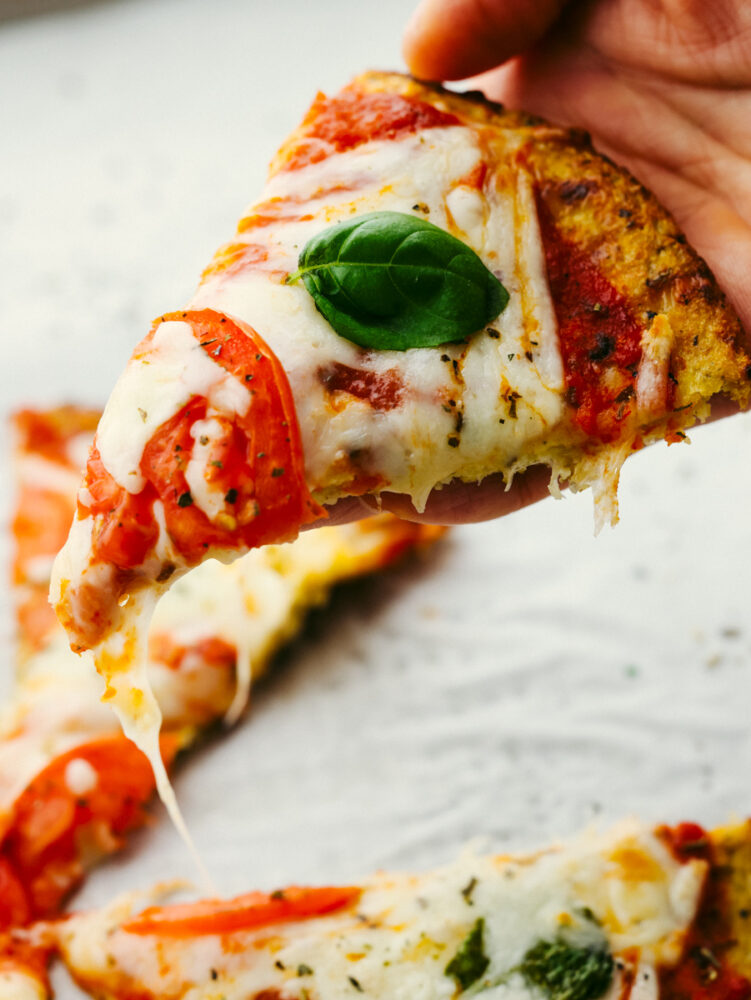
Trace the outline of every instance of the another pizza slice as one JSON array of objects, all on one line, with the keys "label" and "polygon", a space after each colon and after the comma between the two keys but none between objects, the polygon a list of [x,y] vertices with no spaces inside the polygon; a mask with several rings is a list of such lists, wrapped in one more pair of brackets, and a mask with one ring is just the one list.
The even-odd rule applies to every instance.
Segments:
[{"label": "another pizza slice", "polygon": [[751,832],[748,824],[708,834],[693,823],[653,830],[631,821],[601,835],[591,832],[545,850],[525,855],[484,857],[468,852],[446,868],[422,875],[379,874],[356,886],[283,889],[222,900],[142,908],[149,894],[129,894],[105,908],[35,929],[42,941],[57,948],[76,982],[100,1000],[180,1000],[197,997],[237,1000],[354,1000],[360,995],[385,1000],[395,997],[422,997],[431,1000],[483,996],[493,1000],[638,1000],[746,1000],[751,994],[749,943]]},{"label": "another pizza slice", "polygon": [[719,392],[747,406],[750,366],[739,323],[704,264],[656,201],[631,176],[594,152],[585,135],[397,75],[369,73],[331,98],[319,94],[299,128],[281,148],[262,198],[242,217],[235,238],[217,253],[187,309],[162,315],[136,349],[105,410],[89,460],[71,535],[56,564],[51,598],[76,650],[96,647],[113,701],[128,715],[140,681],[122,665],[134,653],[136,612],[209,555],[228,561],[250,548],[293,538],[301,528],[325,518],[325,506],[345,497],[391,491],[409,496],[419,510],[432,490],[454,480],[474,482],[500,472],[507,482],[534,463],[550,467],[552,493],[564,479],[572,490],[593,487],[599,522],[615,520],[618,475],[625,457],[655,439],[679,441]]},{"label": "another pizza slice", "polygon": [[[18,500],[13,525],[15,544],[13,583],[18,625],[18,657],[15,688],[0,725],[0,996],[5,968],[15,989],[28,979],[28,990],[45,991],[45,957],[9,939],[9,929],[57,914],[91,867],[124,845],[128,833],[145,822],[156,782],[148,761],[122,733],[110,709],[101,703],[102,682],[88,664],[72,653],[46,599],[52,560],[64,540],[73,511],[80,465],[90,446],[98,415],[72,406],[49,411],[24,410],[15,417]],[[437,537],[438,531],[421,529],[385,516],[308,535],[292,545],[256,551],[231,566],[208,564],[193,579],[182,582],[160,606],[150,643],[148,673],[165,719],[160,748],[168,765],[217,721],[237,718],[247,699],[249,682],[263,676],[275,652],[298,631],[307,610],[323,602],[334,584],[392,563],[403,552]]]}]

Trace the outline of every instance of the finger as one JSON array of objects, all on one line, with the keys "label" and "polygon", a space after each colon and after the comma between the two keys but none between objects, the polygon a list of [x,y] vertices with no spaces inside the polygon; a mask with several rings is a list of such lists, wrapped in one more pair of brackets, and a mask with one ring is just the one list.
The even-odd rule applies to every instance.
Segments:
[{"label": "finger", "polygon": [[422,0],[405,29],[403,49],[409,70],[418,78],[435,80],[462,79],[499,65],[508,59],[525,51],[539,39],[555,20],[567,0]]},{"label": "finger", "polygon": [[514,512],[549,495],[550,471],[547,467],[536,466],[514,478],[512,486],[508,489],[501,475],[490,476],[478,484],[470,484],[457,481],[430,494],[424,511],[418,513],[408,496],[398,494],[382,493],[379,498],[367,497],[361,498],[371,509],[371,513],[380,510],[388,511],[405,520],[431,524],[452,525],[485,521]]},{"label": "finger", "polygon": [[[751,286],[747,279],[751,271],[751,225],[737,198],[734,204],[724,196],[723,181],[730,190],[744,191],[741,162],[705,133],[678,104],[685,91],[677,87],[671,94],[675,107],[657,101],[652,90],[614,72],[593,52],[572,53],[548,44],[531,56],[475,78],[472,83],[492,99],[527,110],[564,125],[574,124],[591,132],[596,148],[630,170],[666,207],[699,255],[704,258],[739,316],[746,333],[745,350],[751,350]],[[692,153],[702,148],[709,150],[708,184],[701,173],[694,176],[683,166],[691,161]]]},{"label": "finger", "polygon": [[335,526],[362,519],[384,511],[394,514],[404,520],[430,524],[451,525],[489,520],[518,510],[549,495],[550,471],[547,466],[535,466],[517,475],[509,489],[500,475],[489,476],[480,483],[470,484],[456,481],[430,494],[424,512],[417,511],[408,496],[394,493],[383,493],[378,496],[347,497],[327,507],[327,518],[305,525],[304,530],[324,526]]}]

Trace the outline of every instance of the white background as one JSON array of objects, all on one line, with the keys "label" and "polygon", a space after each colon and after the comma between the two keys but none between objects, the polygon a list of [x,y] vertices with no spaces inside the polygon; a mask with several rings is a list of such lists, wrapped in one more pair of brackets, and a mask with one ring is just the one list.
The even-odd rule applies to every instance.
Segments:
[{"label": "white background", "polygon": [[[199,751],[178,774],[177,791],[200,850],[222,893],[294,882],[347,882],[376,867],[426,867],[451,858],[468,838],[485,835],[491,848],[525,847],[628,814],[670,822],[689,817],[710,825],[750,811],[751,634],[748,627],[751,421],[738,416],[695,433],[692,446],[656,447],[626,464],[621,491],[622,525],[593,539],[590,496],[547,501],[501,522],[458,530],[428,558],[342,592],[281,659],[275,675],[255,692],[250,716],[234,734]],[[333,91],[362,68],[401,68],[399,37],[410,2],[122,0],[0,25],[0,399],[4,415],[16,406],[76,401],[99,404],[152,317],[184,303],[215,246],[231,237],[238,214],[259,190],[272,152],[319,89]],[[158,822],[134,838],[131,851],[95,873],[75,903],[100,904],[121,890],[192,872],[174,832],[157,809]],[[6,519],[10,501],[7,452],[0,483]],[[5,591],[2,637],[8,673],[10,630]],[[79,995],[65,982],[60,997]]]}]

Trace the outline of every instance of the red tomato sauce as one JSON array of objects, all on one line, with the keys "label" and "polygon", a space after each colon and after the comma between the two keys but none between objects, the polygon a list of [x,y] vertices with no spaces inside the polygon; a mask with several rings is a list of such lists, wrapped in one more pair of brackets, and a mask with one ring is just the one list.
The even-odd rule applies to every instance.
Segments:
[{"label": "red tomato sauce", "polygon": [[51,995],[51,988],[47,973],[47,966],[51,952],[51,947],[47,944],[25,941],[10,933],[0,933],[0,973],[19,973],[28,978],[36,978],[44,996]]},{"label": "red tomato sauce", "polygon": [[684,862],[692,858],[706,860],[710,866],[697,913],[685,943],[683,957],[675,969],[659,969],[659,1000],[747,1000],[751,995],[751,982],[728,966],[725,953],[732,940],[728,917],[728,902],[724,882],[715,867],[716,861],[710,839],[702,827],[692,823],[683,823],[673,828],[664,827],[659,832],[678,859]]},{"label": "red tomato sauce", "polygon": [[333,153],[346,151],[368,141],[383,139],[393,139],[425,129],[459,124],[459,119],[454,115],[440,110],[424,102],[395,94],[369,94],[358,91],[345,91],[332,97],[318,94],[302,125],[302,135],[284,169],[296,169],[322,160]]},{"label": "red tomato sauce", "polygon": [[87,411],[64,406],[50,412],[31,410],[23,410],[14,415],[14,425],[20,438],[19,449],[24,453],[36,453],[48,460],[60,464],[70,464],[65,450],[72,437],[84,432],[94,432],[100,415],[95,411]]},{"label": "red tomato sauce", "polygon": [[201,277],[202,282],[208,278],[217,274],[234,275],[248,268],[255,267],[265,262],[268,258],[268,249],[260,244],[238,242],[224,244],[214,256],[211,262],[203,271]]},{"label": "red tomato sauce", "polygon": [[593,260],[573,243],[562,236],[538,191],[537,200],[538,215],[545,255],[548,279],[558,322],[558,332],[564,368],[567,401],[575,410],[574,421],[587,435],[609,443],[617,441],[635,404],[635,383],[641,352],[642,327],[634,317],[625,298],[602,274]]},{"label": "red tomato sauce", "polygon": [[158,934],[162,936],[196,936],[206,934],[225,934],[284,923],[301,921],[339,911],[353,905],[360,897],[362,890],[358,887],[305,887],[291,886],[271,893],[253,892],[227,900],[218,899],[148,908],[134,919],[123,925],[123,931],[136,934]]},{"label": "red tomato sauce", "polygon": [[466,174],[456,182],[456,186],[464,186],[480,190],[483,188],[488,171],[488,166],[486,162],[481,161]]},{"label": "red tomato sauce", "polygon": [[281,223],[293,223],[310,221],[315,217],[309,213],[296,213],[279,209],[263,210],[260,205],[258,210],[243,218],[238,225],[238,233],[244,233],[250,230],[263,228]]},{"label": "red tomato sauce", "polygon": [[380,373],[353,368],[338,362],[334,362],[324,368],[319,369],[318,374],[319,380],[330,393],[339,391],[347,393],[370,404],[375,411],[391,410],[400,404],[404,391],[404,385],[398,373],[394,368]]}]

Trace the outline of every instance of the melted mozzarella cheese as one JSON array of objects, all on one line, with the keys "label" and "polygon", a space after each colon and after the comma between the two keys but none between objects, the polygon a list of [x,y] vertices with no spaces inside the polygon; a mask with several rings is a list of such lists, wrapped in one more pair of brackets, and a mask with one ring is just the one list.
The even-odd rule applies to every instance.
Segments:
[{"label": "melted mozzarella cheese", "polygon": [[144,449],[158,428],[197,395],[207,399],[211,408],[220,413],[246,415],[252,399],[247,388],[236,378],[211,361],[197,341],[188,325],[178,321],[160,323],[146,349],[136,352],[115,386],[97,430],[97,444],[103,464],[116,482],[131,493],[139,493],[145,484],[140,465]]},{"label": "melted mozzarella cheese", "polygon": [[[190,308],[210,307],[243,320],[255,329],[280,358],[292,387],[302,435],[308,482],[322,500],[333,498],[342,482],[341,465],[355,453],[364,473],[381,477],[385,488],[409,494],[419,510],[434,487],[457,477],[476,480],[494,469],[511,469],[517,457],[561,419],[563,378],[554,313],[546,279],[536,215],[529,180],[517,169],[505,165],[513,160],[514,137],[505,136],[493,145],[494,178],[481,193],[463,181],[482,161],[485,152],[475,131],[464,127],[447,127],[388,141],[374,141],[299,170],[278,173],[269,181],[261,205],[280,199],[293,209],[302,202],[305,213],[247,229],[241,238],[265,248],[267,262],[228,275],[220,272],[203,282]],[[427,350],[366,352],[336,334],[318,311],[304,286],[281,284],[277,274],[295,272],[300,251],[307,241],[331,224],[374,210],[413,213],[417,203],[427,219],[467,241],[511,293],[507,307],[492,325],[499,336],[477,335],[466,345]],[[352,396],[332,407],[320,373],[333,363],[376,374],[397,371],[406,390],[398,406],[379,410]],[[457,412],[461,412],[461,433],[457,429]]]},{"label": "melted mozzarella cheese", "polygon": [[224,490],[214,485],[206,478],[205,473],[211,461],[212,448],[221,440],[225,432],[223,426],[215,416],[207,419],[196,421],[191,428],[191,433],[194,443],[190,459],[185,470],[185,476],[194,504],[204,512],[210,521],[215,522],[218,516],[225,512],[226,506]]},{"label": "melted mozzarella cheese", "polygon": [[45,984],[28,971],[17,970],[10,968],[0,970],[0,996],[12,1000],[48,1000],[49,992]]},{"label": "melted mozzarella cheese", "polygon": [[668,317],[663,314],[657,314],[650,327],[644,331],[641,343],[642,354],[639,365],[636,383],[636,392],[637,404],[641,415],[645,418],[652,416],[659,416],[664,406],[667,391],[670,356],[673,345],[674,335]]},{"label": "melted mozzarella cheese", "polygon": [[88,761],[82,758],[74,758],[67,764],[64,777],[65,783],[70,791],[75,795],[82,796],[93,790],[98,782],[98,775],[96,771]]},{"label": "melted mozzarella cheese", "polygon": [[[366,882],[355,910],[249,931],[181,938],[141,936],[116,929],[143,899],[122,899],[107,911],[76,917],[58,927],[65,958],[75,971],[103,986],[109,975],[128,979],[157,994],[212,988],[228,1000],[243,1000],[266,989],[278,990],[286,997],[318,996],[331,1000],[352,1000],[353,988],[373,997],[436,1000],[451,1000],[457,984],[445,969],[477,921],[483,918],[483,949],[489,964],[471,990],[494,1000],[534,1000],[538,994],[516,969],[529,949],[539,941],[562,938],[575,947],[605,948],[629,970],[639,965],[642,1000],[647,999],[656,966],[674,964],[697,909],[707,867],[703,861],[678,862],[652,832],[628,822],[607,834],[590,833],[540,854],[520,857],[481,857],[469,851],[449,867],[424,875],[379,875]],[[624,997],[627,980],[614,971],[613,997]]]}]

